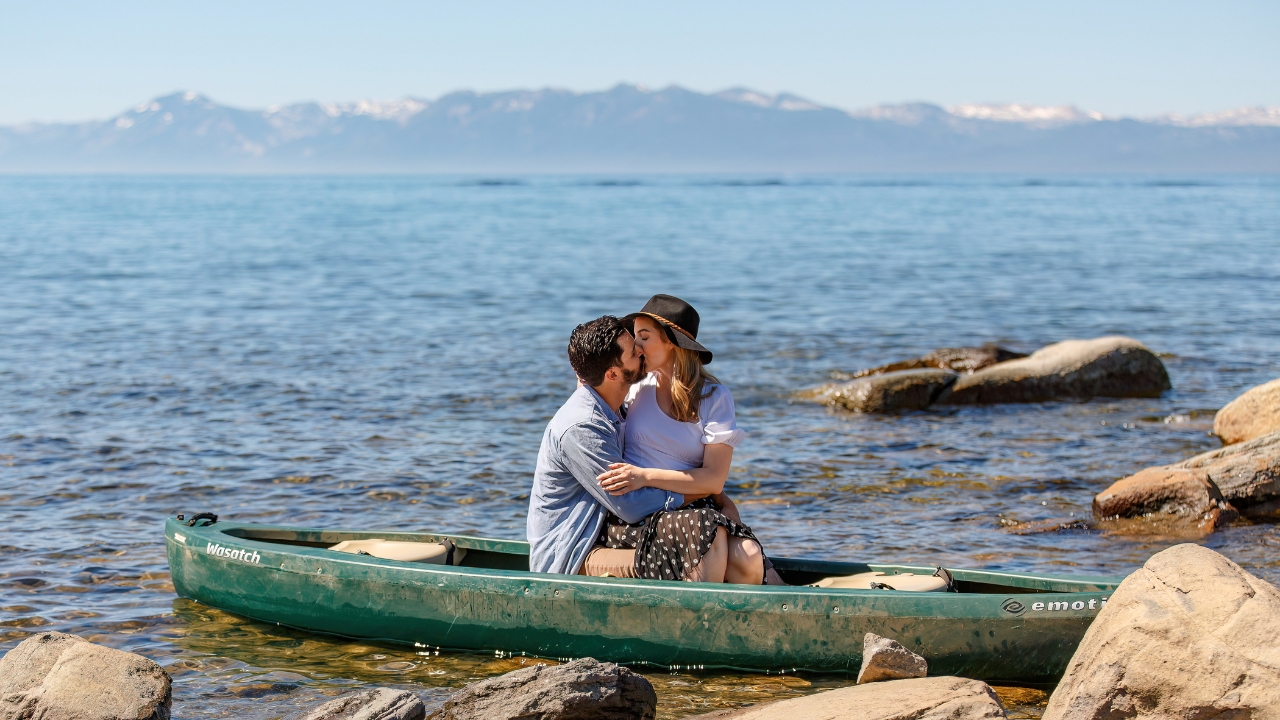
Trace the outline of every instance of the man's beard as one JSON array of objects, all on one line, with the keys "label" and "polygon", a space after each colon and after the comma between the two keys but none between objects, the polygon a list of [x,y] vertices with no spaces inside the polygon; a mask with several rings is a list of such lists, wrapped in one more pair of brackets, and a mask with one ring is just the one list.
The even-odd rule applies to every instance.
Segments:
[{"label": "man's beard", "polygon": [[629,386],[639,382],[646,374],[645,360],[642,356],[636,370],[630,371],[622,368],[622,381]]}]

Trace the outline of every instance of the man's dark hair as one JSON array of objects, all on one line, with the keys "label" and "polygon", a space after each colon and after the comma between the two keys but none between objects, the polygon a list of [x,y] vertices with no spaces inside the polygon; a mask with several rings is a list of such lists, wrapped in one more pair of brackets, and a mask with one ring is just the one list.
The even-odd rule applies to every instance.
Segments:
[{"label": "man's dark hair", "polygon": [[591,321],[578,325],[571,335],[568,346],[568,354],[571,365],[579,378],[587,384],[593,387],[601,385],[608,370],[612,367],[621,365],[622,350],[617,341],[620,336],[629,331],[617,317],[606,315]]}]

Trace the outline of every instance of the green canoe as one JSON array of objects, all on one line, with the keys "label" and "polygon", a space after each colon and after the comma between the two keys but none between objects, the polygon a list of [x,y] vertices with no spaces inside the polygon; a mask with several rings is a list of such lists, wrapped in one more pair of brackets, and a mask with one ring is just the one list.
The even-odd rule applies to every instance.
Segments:
[{"label": "green canoe", "polygon": [[[437,648],[566,659],[582,657],[679,669],[723,668],[767,672],[858,672],[865,632],[892,638],[928,659],[930,673],[1011,682],[1052,682],[1061,675],[1091,621],[1121,579],[952,569],[954,592],[914,592],[808,587],[821,578],[884,571],[890,587],[896,574],[933,575],[935,567],[865,564],[779,558],[773,560],[788,587],[690,583],[529,573],[528,569],[526,542],[424,533],[344,531],[209,521],[203,514],[183,520],[171,516],[165,524],[168,562],[178,594],[255,620],[340,636]],[[451,541],[466,552],[457,565],[397,561],[327,549],[336,543],[372,539],[423,543]]]}]

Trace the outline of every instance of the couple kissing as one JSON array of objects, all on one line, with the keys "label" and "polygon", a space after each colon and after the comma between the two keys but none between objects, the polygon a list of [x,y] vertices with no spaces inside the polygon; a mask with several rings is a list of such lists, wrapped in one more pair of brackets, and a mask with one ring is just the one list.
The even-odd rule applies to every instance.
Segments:
[{"label": "couple kissing", "polygon": [[670,295],[654,295],[641,311],[620,319],[607,315],[574,328],[567,351],[580,385],[547,425],[538,456],[527,523],[531,570],[536,572],[721,583],[782,584],[758,541],[724,491],[734,449],[746,435],[737,425],[730,391],[705,369],[714,355],[696,341],[700,316],[691,305]]}]

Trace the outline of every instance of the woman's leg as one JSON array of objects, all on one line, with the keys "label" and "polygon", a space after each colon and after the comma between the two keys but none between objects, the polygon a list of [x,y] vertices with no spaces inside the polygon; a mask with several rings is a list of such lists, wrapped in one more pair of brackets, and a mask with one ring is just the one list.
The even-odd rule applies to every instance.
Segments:
[{"label": "woman's leg", "polygon": [[756,542],[747,538],[730,537],[728,544],[728,566],[726,571],[725,582],[730,583],[760,585],[764,578],[764,556],[760,545]]},{"label": "woman's leg", "polygon": [[691,582],[700,582],[721,583],[725,582],[729,556],[729,538],[724,527],[717,527],[716,535],[708,551],[693,568],[686,570],[685,580]]}]

